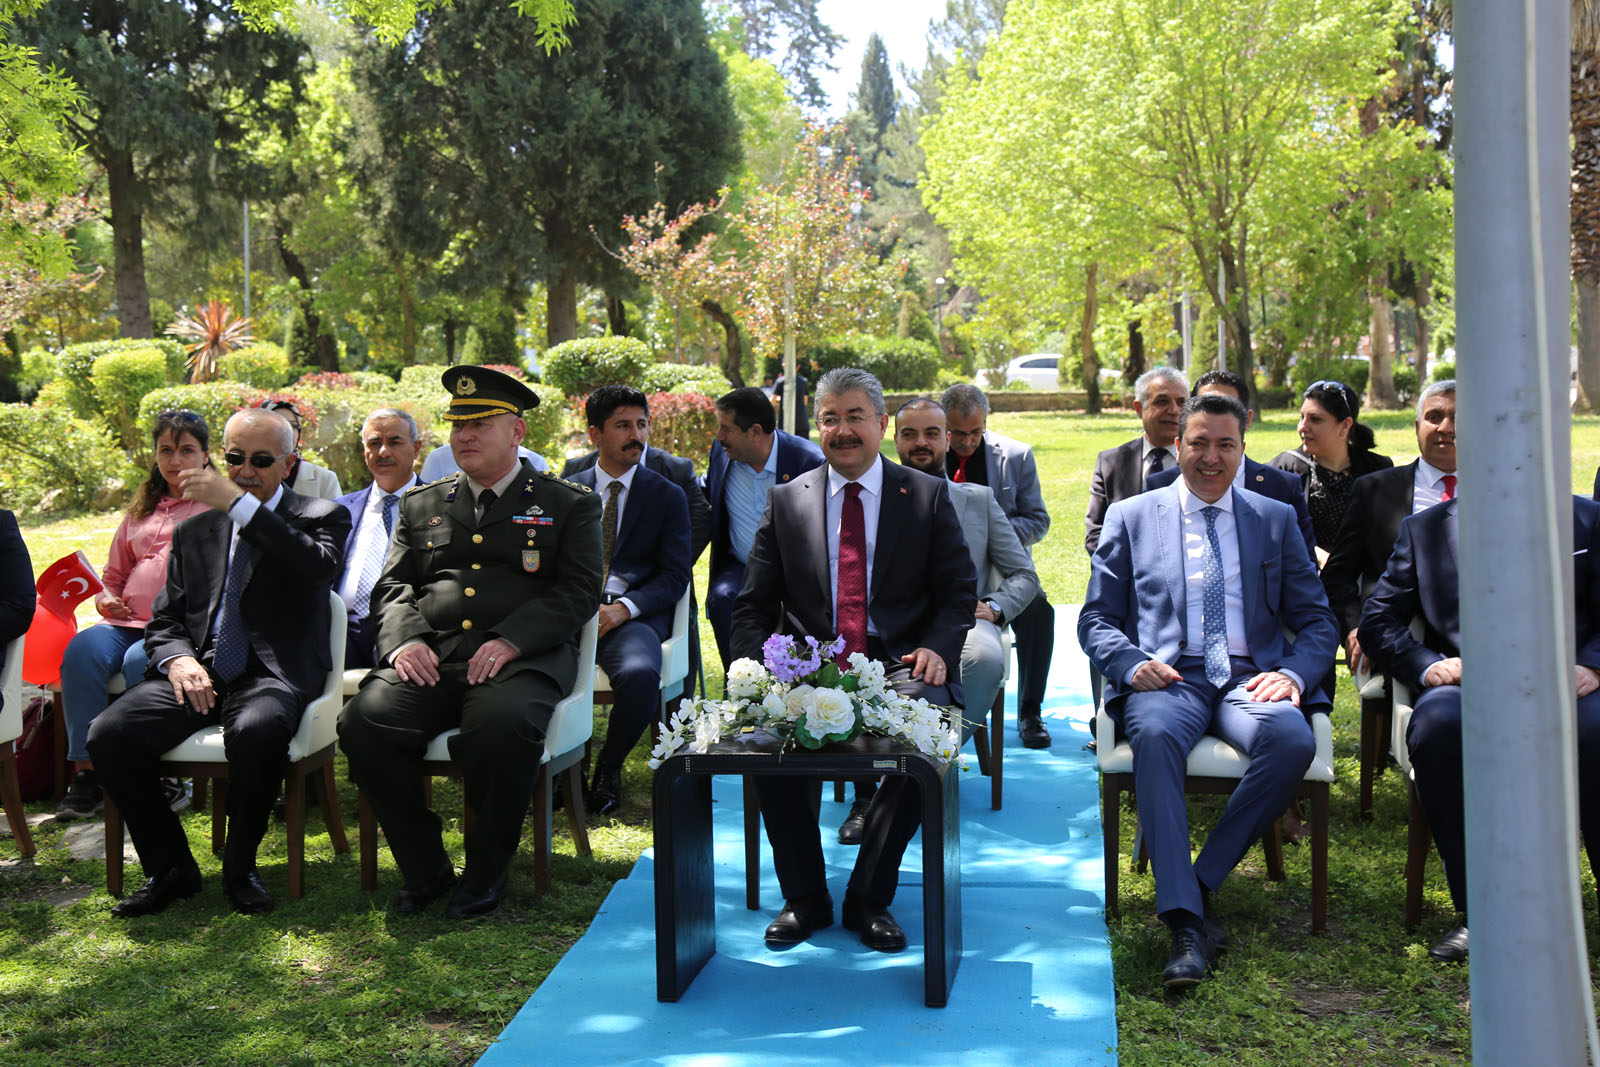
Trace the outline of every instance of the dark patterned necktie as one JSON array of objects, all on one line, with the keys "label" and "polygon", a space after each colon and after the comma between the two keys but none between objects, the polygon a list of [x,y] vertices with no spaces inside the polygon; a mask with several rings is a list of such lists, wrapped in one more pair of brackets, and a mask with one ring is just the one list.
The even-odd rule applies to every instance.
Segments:
[{"label": "dark patterned necktie", "polygon": [[1147,475],[1158,473],[1166,469],[1166,461],[1169,454],[1165,448],[1156,448],[1151,450],[1148,459]]},{"label": "dark patterned necktie", "polygon": [[1224,583],[1220,547],[1215,525],[1217,516],[1221,509],[1215,506],[1207,506],[1201,509],[1206,521],[1206,541],[1203,554],[1202,595],[1202,621],[1206,678],[1219,689],[1225,686],[1231,675],[1226,624]]},{"label": "dark patterned necktie", "polygon": [[213,668],[218,677],[225,681],[232,681],[242,674],[248,658],[249,640],[242,618],[241,600],[249,558],[249,548],[241,541],[234,546],[233,555],[225,579]]},{"label": "dark patterned necktie", "polygon": [[839,635],[845,639],[845,645],[837,661],[844,664],[852,652],[867,652],[866,542],[864,530],[864,510],[860,499],[861,487],[856,481],[845,484],[845,498],[842,503],[838,553],[836,604],[836,618]]},{"label": "dark patterned necktie", "polygon": [[384,527],[387,533],[392,535],[397,503],[400,494],[392,493],[384,496],[382,503]]},{"label": "dark patterned necktie", "polygon": [[603,509],[602,522],[604,581],[608,580],[611,568],[612,557],[618,530],[618,500],[623,487],[620,481],[614,480],[609,484],[607,498]]}]

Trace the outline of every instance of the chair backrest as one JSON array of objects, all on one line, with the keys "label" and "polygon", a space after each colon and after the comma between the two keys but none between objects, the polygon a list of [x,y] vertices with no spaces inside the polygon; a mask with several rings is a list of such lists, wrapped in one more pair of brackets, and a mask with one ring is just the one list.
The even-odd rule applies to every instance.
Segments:
[{"label": "chair backrest", "polygon": [[598,613],[585,624],[581,633],[576,677],[573,690],[555,706],[546,733],[544,761],[584,745],[593,736],[593,703],[596,645],[598,637]]},{"label": "chair backrest", "polygon": [[21,697],[22,669],[25,636],[20,636],[6,645],[4,668],[0,672],[0,693],[4,702],[0,710],[0,744],[8,745],[22,734],[23,720],[23,710]]},{"label": "chair backrest", "polygon": [[689,624],[690,602],[693,587],[691,582],[675,606],[671,635],[662,645],[661,685],[664,690],[672,690],[675,685],[687,678],[689,671]]},{"label": "chair backrest", "polygon": [[330,612],[329,637],[331,665],[320,693],[309,702],[289,749],[289,759],[293,762],[319,751],[336,741],[337,717],[343,703],[343,683],[347,625],[346,609],[336,590],[330,590],[329,597]]}]

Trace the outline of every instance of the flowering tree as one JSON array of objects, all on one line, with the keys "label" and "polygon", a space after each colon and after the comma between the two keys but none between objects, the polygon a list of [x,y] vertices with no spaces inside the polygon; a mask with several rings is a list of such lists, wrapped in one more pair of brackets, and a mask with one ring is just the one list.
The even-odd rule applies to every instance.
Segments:
[{"label": "flowering tree", "polygon": [[[69,290],[79,290],[93,286],[103,274],[103,267],[85,274],[72,272],[70,254],[58,261],[53,253],[67,251],[70,232],[75,226],[92,218],[95,212],[87,197],[82,195],[70,195],[55,200],[41,199],[22,200],[8,197],[0,205],[0,232],[32,235],[33,244],[0,241],[0,331],[7,330],[29,313],[35,302]],[[34,251],[48,253],[43,260],[33,255]]]}]

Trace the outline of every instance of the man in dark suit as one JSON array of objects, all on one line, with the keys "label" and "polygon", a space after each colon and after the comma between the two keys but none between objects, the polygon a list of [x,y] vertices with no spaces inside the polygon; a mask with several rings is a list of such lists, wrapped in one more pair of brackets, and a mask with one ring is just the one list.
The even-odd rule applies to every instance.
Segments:
[{"label": "man in dark suit", "polygon": [[[402,497],[388,560],[373,597],[379,663],[339,716],[339,736],[355,779],[370,802],[405,882],[393,905],[399,913],[415,913],[454,889],[445,915],[465,920],[498,909],[540,767],[549,717],[577,680],[579,633],[599,605],[601,578],[600,504],[591,491],[534,469],[516,450],[527,430],[520,412],[539,403],[536,394],[512,376],[474,365],[445,370],[452,454],[462,469],[455,477],[411,490]],[[450,759],[461,769],[464,799],[477,818],[466,836],[466,865],[459,887],[441,838],[441,821],[425,804],[422,761],[433,737],[457,727],[449,742]]]},{"label": "man in dark suit", "polygon": [[[636,463],[665,478],[680,488],[685,496],[689,517],[691,564],[698,559],[714,534],[711,508],[697,478],[692,461],[649,446],[649,428],[648,423],[639,437],[645,447]],[[570,481],[577,472],[594,467],[598,455],[597,451],[592,450],[582,455],[567,459],[560,475]]]},{"label": "man in dark suit", "polygon": [[1432,382],[1419,396],[1415,426],[1420,456],[1416,462],[1363,475],[1352,484],[1350,501],[1321,576],[1331,606],[1338,618],[1352,671],[1365,666],[1358,633],[1364,599],[1386,567],[1403,519],[1456,496],[1455,381]]},{"label": "man in dark suit", "polygon": [[596,662],[608,677],[614,697],[604,743],[596,759],[587,801],[591,811],[606,815],[620,807],[622,763],[656,715],[660,690],[661,645],[671,634],[675,606],[690,584],[692,564],[687,507],[682,490],[640,463],[649,419],[646,395],[630,386],[608,385],[596,389],[586,400],[588,435],[597,452],[599,462],[576,472],[571,481],[593,489],[603,504],[602,526],[604,579]]},{"label": "man in dark suit", "polygon": [[1179,414],[1189,389],[1187,378],[1179,368],[1162,366],[1147,371],[1136,379],[1134,408],[1141,420],[1143,431],[1140,437],[1098,454],[1091,482],[1091,495],[1086,516],[1085,548],[1092,555],[1096,547],[1106,511],[1112,503],[1144,492],[1147,475],[1176,467],[1176,444]]},{"label": "man in dark suit", "polygon": [[[1406,737],[1417,793],[1442,860],[1453,903],[1463,920],[1430,949],[1431,958],[1452,963],[1467,959],[1469,947],[1462,758],[1461,662],[1460,653],[1458,503],[1454,498],[1404,519],[1387,566],[1363,609],[1359,631],[1360,644],[1378,668],[1413,689],[1413,711]],[[1573,496],[1576,637],[1575,675],[1580,825],[1593,862],[1600,826],[1600,584],[1600,503]],[[1409,629],[1414,617],[1424,623],[1421,641]]]},{"label": "man in dark suit", "polygon": [[282,484],[294,449],[294,434],[283,418],[269,411],[247,410],[230,417],[223,434],[228,478],[205,466],[180,473],[181,494],[214,508],[179,524],[174,532],[165,587],[155,598],[145,640],[149,663],[146,678],[93,720],[87,748],[102,785],[121,810],[148,880],[111,910],[127,917],[157,912],[200,889],[200,874],[177,817],[168,805],[155,767],[162,753],[220,718],[229,770],[227,838],[223,855],[223,889],[236,910],[246,913],[268,912],[274,904],[256,869],[256,853],[287,766],[288,747],[307,703],[321,690],[330,668],[328,591],[339,571],[350,524],[348,511],[329,500],[301,496]]},{"label": "man in dark suit", "polygon": [[[1191,986],[1202,980],[1226,938],[1211,908],[1211,895],[1292,798],[1315,752],[1312,731],[1302,711],[1302,693],[1325,674],[1337,650],[1338,631],[1288,505],[1236,490],[1234,475],[1243,456],[1246,409],[1231,396],[1201,395],[1185,403],[1179,439],[1179,482],[1114,504],[1107,513],[1078,625],[1080,644],[1107,681],[1106,710],[1131,743],[1141,820],[1156,880],[1156,912],[1172,931],[1172,949],[1163,979],[1168,989]],[[1249,765],[1197,859],[1192,861],[1184,786],[1187,760],[1194,745],[1209,732],[1249,756]]]},{"label": "man in dark suit", "polygon": [[747,387],[730,392],[716,401],[718,428],[710,453],[705,485],[712,518],[710,570],[706,610],[725,669],[731,661],[729,633],[735,600],[743,583],[748,554],[771,490],[824,463],[821,451],[809,441],[777,429],[773,407],[759,387]]},{"label": "man in dark suit", "polygon": [[352,516],[352,530],[344,548],[344,570],[336,587],[347,608],[346,669],[374,667],[375,626],[370,621],[370,597],[383,569],[402,492],[423,483],[413,471],[420,435],[414,418],[400,409],[382,408],[369,413],[361,428],[363,459],[374,480],[368,486],[336,499]]},{"label": "man in dark suit", "polygon": [[[989,402],[980,388],[960,383],[945,389],[940,402],[946,413],[950,449],[946,460],[948,477],[955,482],[988,485],[1031,559],[1032,546],[1043,539],[1051,520],[1044,505],[1034,456],[1029,445],[986,429]],[[1017,658],[1018,735],[1026,748],[1048,748],[1051,739],[1041,715],[1054,642],[1054,611],[1043,588],[1011,622]]]},{"label": "man in dark suit", "polygon": [[30,556],[13,513],[0,509],[0,669],[5,664],[5,645],[27,631],[32,622],[36,599]]},{"label": "man in dark suit", "polygon": [[[1245,456],[1236,473],[1234,488],[1247,489],[1290,505],[1295,511],[1297,524],[1311,558],[1315,562],[1315,536],[1301,481],[1291,473],[1257,462]],[[1239,401],[1246,411],[1246,430],[1253,416],[1250,386],[1242,377],[1231,371],[1215,370],[1202,374],[1191,389],[1191,396],[1212,394],[1230,396]],[[1146,491],[1172,484],[1179,474],[1175,467],[1146,477]]]},{"label": "man in dark suit", "polygon": [[[760,660],[766,637],[777,631],[829,641],[837,634],[845,638],[844,656],[857,651],[882,662],[895,690],[939,705],[960,706],[959,658],[976,609],[975,576],[945,482],[882,460],[878,450],[888,424],[881,387],[871,373],[842,367],[825,374],[814,391],[819,439],[828,463],[773,489],[750,552],[745,581],[733,613],[733,656]],[[765,934],[769,947],[798,943],[834,920],[815,813],[802,777],[759,778],[756,785],[785,905]],[[843,904],[843,923],[873,949],[898,952],[907,941],[888,909],[897,887],[900,860],[919,823],[916,789],[903,775],[887,777],[866,812],[862,843]]]}]

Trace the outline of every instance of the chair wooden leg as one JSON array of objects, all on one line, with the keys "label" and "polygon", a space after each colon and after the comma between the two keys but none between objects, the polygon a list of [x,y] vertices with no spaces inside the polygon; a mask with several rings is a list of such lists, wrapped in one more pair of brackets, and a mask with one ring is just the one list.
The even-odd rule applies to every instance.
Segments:
[{"label": "chair wooden leg", "polygon": [[551,871],[552,831],[551,822],[552,780],[547,763],[541,765],[533,792],[535,896],[544,896],[551,890]]},{"label": "chair wooden leg", "polygon": [[298,766],[291,766],[286,779],[286,808],[285,812],[288,852],[289,895],[291,900],[299,900],[304,894],[304,852],[306,815],[305,804],[305,776]]},{"label": "chair wooden leg", "polygon": [[1327,914],[1329,826],[1329,785],[1323,781],[1312,786],[1312,929],[1313,933],[1325,933],[1327,925]]},{"label": "chair wooden leg", "polygon": [[65,794],[71,775],[71,771],[67,757],[67,735],[62,694],[59,689],[52,693],[52,751],[54,798],[59,801]]},{"label": "chair wooden leg", "polygon": [[583,806],[583,780],[580,766],[575,763],[562,772],[561,781],[570,829],[574,839],[577,854],[587,857],[592,857],[592,850],[587,832],[586,821],[586,812]]},{"label": "chair wooden leg", "polygon": [[195,775],[192,779],[191,800],[191,809],[197,811],[205,811],[207,806],[207,778]]},{"label": "chair wooden leg", "polygon": [[329,760],[321,769],[321,806],[325,824],[335,851],[339,854],[348,854],[350,849],[338,804],[335,767],[333,761]]},{"label": "chair wooden leg", "polygon": [[361,889],[370,892],[376,888],[377,827],[374,813],[364,793],[358,788],[357,792],[358,810],[358,840],[360,879]]},{"label": "chair wooden leg", "polygon": [[1282,825],[1280,819],[1274,822],[1262,839],[1269,880],[1282,882],[1285,878],[1282,845]]},{"label": "chair wooden leg", "polygon": [[991,766],[990,772],[991,786],[991,809],[997,811],[1002,809],[1003,793],[1003,766],[1005,743],[1005,691],[1003,686],[999,691],[991,707],[989,735],[992,740],[989,750]]},{"label": "chair wooden leg", "polygon": [[35,856],[36,848],[27,823],[20,790],[20,777],[12,744],[6,743],[0,756],[0,805],[4,808],[8,824],[22,857]]},{"label": "chair wooden leg", "polygon": [[1135,829],[1132,868],[1134,872],[1142,875],[1148,870],[1149,856],[1142,829],[1142,822],[1136,810],[1135,815]]},{"label": "chair wooden leg", "polygon": [[743,787],[746,905],[748,910],[759,910],[760,853],[759,846],[759,836],[761,832],[761,818],[758,798],[752,777],[744,774],[741,778]]},{"label": "chair wooden leg", "polygon": [[107,889],[110,895],[121,898],[123,890],[124,861],[123,856],[123,826],[119,810],[108,794],[104,803],[104,833]]},{"label": "chair wooden leg", "polygon": [[224,850],[226,827],[226,814],[228,783],[226,778],[220,777],[214,781],[212,791],[212,853],[219,856]]},{"label": "chair wooden leg", "polygon": [[1414,929],[1420,921],[1424,875],[1427,857],[1431,844],[1431,832],[1413,784],[1408,783],[1409,805],[1408,828],[1408,846],[1405,876],[1405,899],[1404,904],[1406,930]]},{"label": "chair wooden leg", "polygon": [[1101,780],[1105,893],[1106,905],[1111,916],[1120,916],[1118,895],[1120,836],[1120,791],[1113,775],[1105,774]]},{"label": "chair wooden leg", "polygon": [[971,732],[974,749],[980,773],[987,776],[992,773],[990,762],[988,738],[988,727],[984,725],[976,725]]},{"label": "chair wooden leg", "polygon": [[834,799],[835,803],[842,803],[845,799],[844,781],[841,779],[834,780]]}]

